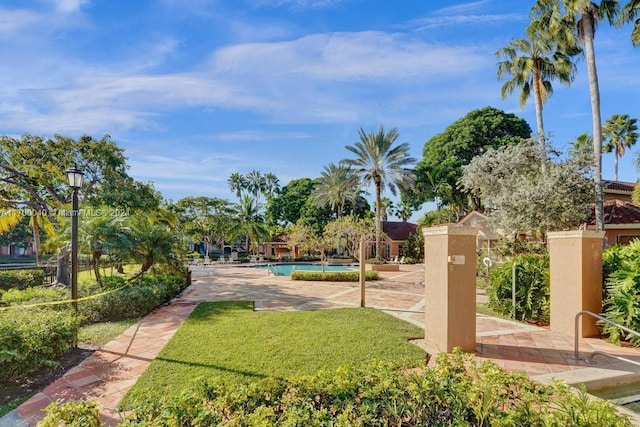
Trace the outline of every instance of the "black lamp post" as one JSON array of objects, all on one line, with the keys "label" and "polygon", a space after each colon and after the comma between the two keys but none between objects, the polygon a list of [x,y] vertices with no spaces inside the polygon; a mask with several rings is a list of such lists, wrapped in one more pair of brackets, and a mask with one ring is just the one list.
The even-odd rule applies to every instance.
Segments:
[{"label": "black lamp post", "polygon": [[67,170],[67,174],[69,185],[73,190],[72,199],[72,223],[71,238],[72,242],[71,249],[71,293],[73,308],[77,313],[78,285],[77,281],[78,273],[78,218],[79,214],[78,205],[78,190],[81,188],[84,174],[75,165],[74,168]]}]

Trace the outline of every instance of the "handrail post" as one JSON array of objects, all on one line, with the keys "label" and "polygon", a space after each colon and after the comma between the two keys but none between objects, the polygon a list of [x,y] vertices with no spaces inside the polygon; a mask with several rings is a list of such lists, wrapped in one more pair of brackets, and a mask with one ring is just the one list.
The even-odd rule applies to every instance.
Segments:
[{"label": "handrail post", "polygon": [[575,323],[574,344],[574,352],[573,359],[576,360],[580,360],[579,353],[579,319],[584,313],[585,315],[585,311],[581,311],[576,314],[575,319]]}]

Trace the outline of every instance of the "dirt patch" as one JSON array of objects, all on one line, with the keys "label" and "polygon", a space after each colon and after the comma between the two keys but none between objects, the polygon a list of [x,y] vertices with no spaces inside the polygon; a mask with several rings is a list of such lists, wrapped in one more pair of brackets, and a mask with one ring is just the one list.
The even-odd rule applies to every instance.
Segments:
[{"label": "dirt patch", "polygon": [[5,405],[17,399],[27,399],[41,391],[53,382],[64,375],[68,370],[76,366],[95,351],[90,348],[80,348],[83,346],[73,349],[56,360],[57,366],[43,368],[31,374],[12,381],[8,381],[0,380],[0,405]]}]

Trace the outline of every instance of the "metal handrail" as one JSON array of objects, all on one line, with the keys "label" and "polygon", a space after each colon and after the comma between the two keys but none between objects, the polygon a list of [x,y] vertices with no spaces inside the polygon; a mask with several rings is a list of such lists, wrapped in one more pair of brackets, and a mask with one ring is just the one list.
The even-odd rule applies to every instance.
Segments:
[{"label": "metal handrail", "polygon": [[[579,353],[579,318],[583,315],[587,314],[597,319],[619,328],[624,331],[633,335],[640,337],[640,333],[612,321],[602,316],[592,312],[584,310],[577,313],[575,317],[575,333],[574,352],[573,359],[580,360]],[[586,361],[593,364],[592,359],[595,354],[599,354],[606,355],[611,357],[618,358],[618,356],[611,355],[607,353],[599,351],[595,351],[592,355],[588,357]]]}]

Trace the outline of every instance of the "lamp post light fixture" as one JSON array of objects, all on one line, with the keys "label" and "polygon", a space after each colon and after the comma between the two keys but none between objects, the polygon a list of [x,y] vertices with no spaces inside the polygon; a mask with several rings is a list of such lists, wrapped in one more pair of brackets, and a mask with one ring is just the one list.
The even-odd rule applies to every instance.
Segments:
[{"label": "lamp post light fixture", "polygon": [[78,285],[77,281],[78,277],[78,218],[79,214],[78,201],[78,191],[81,187],[84,173],[75,166],[74,168],[67,170],[67,174],[69,186],[73,189],[72,198],[72,204],[71,221],[72,219],[71,242],[71,295],[74,312],[78,310],[77,304],[78,294]]}]

